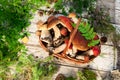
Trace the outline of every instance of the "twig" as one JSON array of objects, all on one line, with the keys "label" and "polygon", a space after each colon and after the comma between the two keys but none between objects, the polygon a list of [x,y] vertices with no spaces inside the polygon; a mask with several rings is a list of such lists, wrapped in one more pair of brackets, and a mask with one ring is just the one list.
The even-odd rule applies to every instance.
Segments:
[{"label": "twig", "polygon": [[71,32],[70,38],[68,44],[65,49],[63,53],[64,53],[63,57],[64,55],[65,57],[65,54],[69,47],[71,44],[71,43],[75,36],[78,28],[81,21],[81,19],[79,18],[74,30]]}]

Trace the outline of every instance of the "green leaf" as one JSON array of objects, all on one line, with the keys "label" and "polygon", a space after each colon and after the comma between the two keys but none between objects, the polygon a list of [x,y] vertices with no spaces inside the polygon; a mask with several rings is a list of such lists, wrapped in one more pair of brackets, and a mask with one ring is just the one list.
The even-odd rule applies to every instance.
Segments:
[{"label": "green leaf", "polygon": [[96,45],[101,41],[99,40],[93,40],[89,42],[88,45],[89,47],[92,46]]},{"label": "green leaf", "polygon": [[92,27],[89,31],[89,34],[93,34],[93,29]]},{"label": "green leaf", "polygon": [[90,24],[86,23],[86,26],[85,26],[87,33],[90,29]]},{"label": "green leaf", "polygon": [[84,75],[82,71],[78,71],[78,73],[77,74],[80,79],[81,80],[87,80],[87,79]]}]

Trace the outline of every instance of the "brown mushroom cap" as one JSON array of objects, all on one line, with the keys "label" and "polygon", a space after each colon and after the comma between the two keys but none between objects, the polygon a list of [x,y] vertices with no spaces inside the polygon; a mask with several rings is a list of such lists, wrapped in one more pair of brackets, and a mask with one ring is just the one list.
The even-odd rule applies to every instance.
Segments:
[{"label": "brown mushroom cap", "polygon": [[39,26],[38,30],[47,30],[47,24],[42,24],[44,25]]},{"label": "brown mushroom cap", "polygon": [[69,18],[65,16],[58,16],[58,18],[61,22],[62,26],[63,24],[65,28],[66,27],[68,30],[69,31],[71,32],[73,30],[73,26],[72,25],[73,21]]},{"label": "brown mushroom cap", "polygon": [[55,16],[51,16],[47,19],[47,23],[48,23],[52,20],[56,18]]},{"label": "brown mushroom cap", "polygon": [[34,33],[38,36],[42,35],[41,34],[40,30],[38,30]]},{"label": "brown mushroom cap", "polygon": [[40,20],[36,23],[38,30],[41,26],[42,25],[44,24],[44,22]]},{"label": "brown mushroom cap", "polygon": [[60,20],[56,18],[53,19],[49,22],[48,22],[47,26],[48,30],[52,29],[53,28],[58,24],[60,23]]},{"label": "brown mushroom cap", "polygon": [[58,24],[60,23],[61,24],[69,30],[67,31],[71,32],[73,29],[72,25],[72,21],[67,17],[63,16],[58,16],[58,18],[57,18],[53,16],[51,16],[51,17],[47,19],[49,20],[47,26],[48,30],[54,27]]},{"label": "brown mushroom cap", "polygon": [[79,31],[77,31],[72,42],[72,44],[75,45],[73,46],[79,50],[84,51],[85,51],[89,49],[88,45],[88,41],[83,37]]},{"label": "brown mushroom cap", "polygon": [[69,14],[68,17],[71,18],[75,18],[76,17],[76,13],[73,12]]}]

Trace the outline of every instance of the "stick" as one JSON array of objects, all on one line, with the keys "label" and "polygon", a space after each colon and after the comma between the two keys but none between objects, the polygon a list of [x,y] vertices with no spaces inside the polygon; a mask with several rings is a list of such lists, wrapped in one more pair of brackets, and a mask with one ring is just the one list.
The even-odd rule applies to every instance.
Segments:
[{"label": "stick", "polygon": [[66,52],[71,44],[71,43],[75,36],[78,28],[81,21],[81,19],[79,18],[74,30],[71,32],[70,38],[68,44],[63,52],[63,56],[67,55],[66,54]]}]

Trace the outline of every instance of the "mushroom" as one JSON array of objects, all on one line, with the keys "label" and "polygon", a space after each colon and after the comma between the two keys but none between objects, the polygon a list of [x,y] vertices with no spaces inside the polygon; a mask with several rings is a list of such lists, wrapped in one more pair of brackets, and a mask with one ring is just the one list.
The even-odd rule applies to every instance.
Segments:
[{"label": "mushroom", "polygon": [[[50,33],[47,29],[47,24],[45,24],[41,25],[43,24],[39,25],[39,28],[37,32],[35,33],[37,33],[40,35],[40,39],[45,42],[49,44],[51,42],[52,38],[51,34]],[[39,30],[39,33],[38,32]]]},{"label": "mushroom", "polygon": [[53,19],[49,22],[47,26],[48,28],[48,30],[53,29],[54,33],[53,42],[54,46],[59,46],[63,41],[64,40],[60,40],[61,36],[60,30],[57,26],[58,23],[59,25],[60,21],[60,20],[56,18]]},{"label": "mushroom", "polygon": [[50,42],[51,44],[52,38],[52,37],[49,31],[47,30],[42,30],[41,33],[41,35],[40,39],[45,42],[49,44]]},{"label": "mushroom", "polygon": [[73,29],[73,26],[72,25],[73,21],[67,17],[63,16],[58,16],[58,19],[62,22],[60,22],[63,26],[67,28],[70,33]]},{"label": "mushroom", "polygon": [[34,33],[38,36],[42,35],[41,34],[41,31],[39,30],[38,30]]},{"label": "mushroom", "polygon": [[81,34],[77,29],[77,31],[75,35],[73,40],[72,41],[73,46],[79,50],[84,51],[88,50],[89,49],[88,44],[88,42]]},{"label": "mushroom", "polygon": [[43,21],[39,20],[36,24],[38,29],[45,23]]},{"label": "mushroom", "polygon": [[61,52],[65,49],[66,45],[64,42],[63,44],[62,44],[59,46],[55,48],[54,47],[53,53],[56,53],[54,54],[59,53]]},{"label": "mushroom", "polygon": [[71,58],[72,57],[75,57],[77,52],[77,50],[73,45],[73,47],[68,49],[66,52],[66,54],[69,54]]},{"label": "mushroom", "polygon": [[95,57],[99,55],[101,51],[100,48],[100,46],[94,46],[91,50],[91,52],[90,50],[88,54],[90,55],[94,55]]},{"label": "mushroom", "polygon": [[43,31],[41,30],[47,30],[47,24],[42,24],[44,25],[39,25],[38,31],[39,30]]},{"label": "mushroom", "polygon": [[75,18],[76,17],[76,13],[73,12],[69,14],[68,17],[71,18]]},{"label": "mushroom", "polygon": [[47,23],[48,23],[52,20],[56,18],[55,16],[51,16],[47,19]]},{"label": "mushroom", "polygon": [[76,13],[73,12],[69,14],[68,17],[71,18],[74,23],[77,23],[78,20],[76,16]]}]

